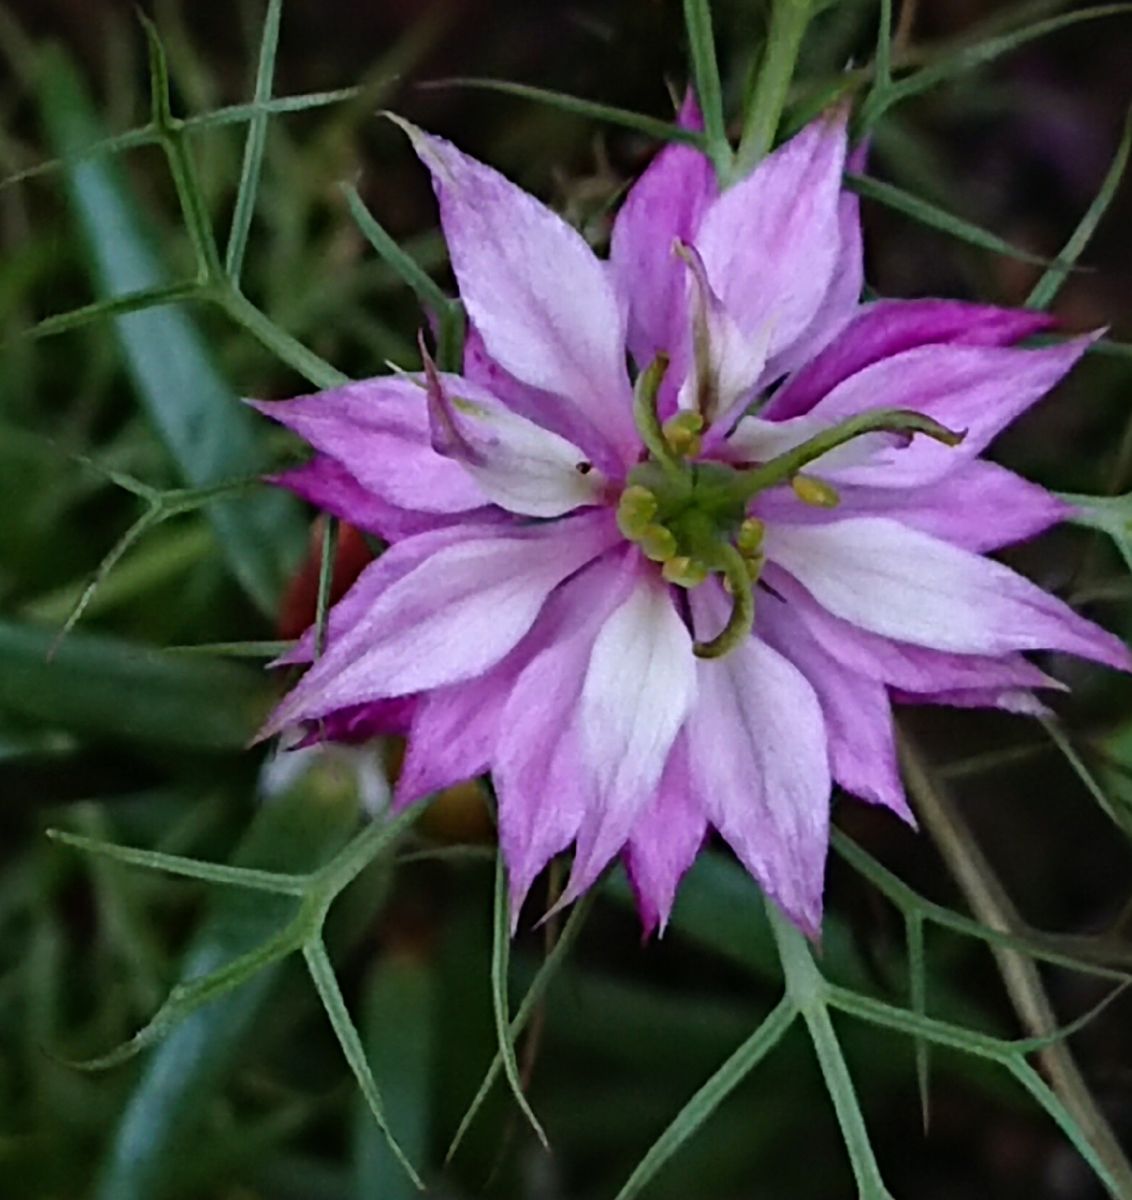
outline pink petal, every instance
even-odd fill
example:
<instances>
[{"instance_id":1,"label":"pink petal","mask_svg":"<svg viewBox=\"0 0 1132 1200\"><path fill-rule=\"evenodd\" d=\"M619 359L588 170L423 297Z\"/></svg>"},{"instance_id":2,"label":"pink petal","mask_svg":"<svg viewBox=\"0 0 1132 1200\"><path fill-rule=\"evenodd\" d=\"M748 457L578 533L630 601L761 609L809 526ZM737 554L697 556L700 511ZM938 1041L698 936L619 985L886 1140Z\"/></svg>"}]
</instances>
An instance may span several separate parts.
<instances>
[{"instance_id":1,"label":"pink petal","mask_svg":"<svg viewBox=\"0 0 1132 1200\"><path fill-rule=\"evenodd\" d=\"M298 749L314 744L329 743L360 744L381 736L407 733L418 701L418 697L410 696L353 706L332 712L310 725L306 736L293 748Z\"/></svg>"},{"instance_id":2,"label":"pink petal","mask_svg":"<svg viewBox=\"0 0 1132 1200\"><path fill-rule=\"evenodd\" d=\"M1048 491L991 462L975 459L932 484L906 490L839 485L840 502L835 510L822 510L801 503L790 488L777 488L758 497L753 512L767 522L810 525L859 516L889 516L910 527L974 552L986 552L1033 537L1065 519L1070 507Z\"/></svg>"},{"instance_id":3,"label":"pink petal","mask_svg":"<svg viewBox=\"0 0 1132 1200\"><path fill-rule=\"evenodd\" d=\"M308 463L270 477L269 481L291 491L309 503L389 542L396 542L423 532L448 526L458 521L490 519L498 511L486 507L465 513L429 513L401 508L379 497L362 486L340 462L320 453Z\"/></svg>"},{"instance_id":4,"label":"pink petal","mask_svg":"<svg viewBox=\"0 0 1132 1200\"><path fill-rule=\"evenodd\" d=\"M812 323L828 292L840 251L839 202L846 147L844 109L816 120L763 161L748 177L727 190L706 211L694 240L715 291L741 328L753 334L768 325L772 326L771 355L787 351Z\"/></svg>"},{"instance_id":5,"label":"pink petal","mask_svg":"<svg viewBox=\"0 0 1132 1200\"><path fill-rule=\"evenodd\" d=\"M429 370L429 411L433 446L438 452L459 461L485 496L504 510L522 515L546 518L561 516L577 508L601 503L607 490L607 481L576 445L509 409L491 394L458 377L443 377Z\"/></svg>"},{"instance_id":6,"label":"pink petal","mask_svg":"<svg viewBox=\"0 0 1132 1200\"><path fill-rule=\"evenodd\" d=\"M884 449L873 455L867 463L838 470L829 477L839 482L889 488L915 487L934 482L975 458L1001 430L1048 392L1072 367L1094 339L1086 337L1036 351L994 347L934 346L915 349L877 363L851 377L817 404L810 415L833 423L876 408L906 408L929 415L950 428L967 434L956 448L923 436L916 437L909 446Z\"/></svg>"},{"instance_id":7,"label":"pink petal","mask_svg":"<svg viewBox=\"0 0 1132 1200\"><path fill-rule=\"evenodd\" d=\"M616 218L611 236L610 261L615 281L629 301L628 346L639 368L644 369L660 352L674 353L686 336L687 322L685 268L671 253L674 241L691 242L704 212L719 191L712 166L706 156L692 147L672 144L662 150L630 190Z\"/></svg>"},{"instance_id":8,"label":"pink petal","mask_svg":"<svg viewBox=\"0 0 1132 1200\"><path fill-rule=\"evenodd\" d=\"M863 243L859 199L855 193L844 189L838 201L839 248L829 287L809 325L792 346L774 359L768 367L767 378L777 379L794 371L817 356L849 322L858 310L864 283ZM849 154L846 164L846 171L860 174L864 170L868 146L862 143Z\"/></svg>"},{"instance_id":9,"label":"pink petal","mask_svg":"<svg viewBox=\"0 0 1132 1200\"><path fill-rule=\"evenodd\" d=\"M824 717L832 776L843 789L867 801L886 806L911 823L915 824L905 798L897 761L891 706L885 684L850 670L829 655L787 604L764 592L759 594L756 620L758 635L799 669L815 691Z\"/></svg>"},{"instance_id":10,"label":"pink petal","mask_svg":"<svg viewBox=\"0 0 1132 1200\"><path fill-rule=\"evenodd\" d=\"M975 689L1006 690L1049 688L1064 690L1064 686L1018 653L999 656L948 653L889 639L841 620L817 603L802 586L781 570L770 565L763 578L771 589L786 600L792 615L819 644L826 656L860 677L882 682L903 692L923 694Z\"/></svg>"},{"instance_id":11,"label":"pink petal","mask_svg":"<svg viewBox=\"0 0 1132 1200\"><path fill-rule=\"evenodd\" d=\"M364 569L347 593L330 611L327 632L327 645L332 648L371 610L383 593L396 582L420 566L439 550L473 539L492 536L501 531L506 534L507 523L494 521L487 523L467 522L449 525L407 538L386 550L382 555ZM313 624L289 651L274 661L271 666L284 666L311 662L314 656L316 630Z\"/></svg>"},{"instance_id":12,"label":"pink petal","mask_svg":"<svg viewBox=\"0 0 1132 1200\"><path fill-rule=\"evenodd\" d=\"M645 938L658 929L663 934L671 912L678 884L695 859L707 833L707 821L696 799L691 779L686 740L681 734L674 744L655 794L638 819L625 851L625 865L636 899Z\"/></svg>"},{"instance_id":13,"label":"pink petal","mask_svg":"<svg viewBox=\"0 0 1132 1200\"><path fill-rule=\"evenodd\" d=\"M696 674L690 633L676 610L671 589L661 582L652 564L642 563L627 599L607 618L594 642L581 692L579 715L583 755L577 771L592 780L594 800L579 829L573 870L561 903L568 903L586 890L624 845L639 816L657 789L670 749L694 699Z\"/></svg>"},{"instance_id":14,"label":"pink petal","mask_svg":"<svg viewBox=\"0 0 1132 1200\"><path fill-rule=\"evenodd\" d=\"M944 344L979 346L1009 346L1051 327L1056 322L1046 314L1023 310L1012 310L948 300L886 300L867 305L823 352L795 374L774 396L762 415L770 419L782 420L809 412L816 403L840 384L872 364L920 346Z\"/></svg>"},{"instance_id":15,"label":"pink petal","mask_svg":"<svg viewBox=\"0 0 1132 1200\"><path fill-rule=\"evenodd\" d=\"M562 591L571 608L559 613L556 627L547 631L546 646L522 670L509 695L498 724L498 740L493 762L493 777L498 795L499 838L507 865L513 926L533 880L551 857L572 842L585 814L596 802L588 774L578 770L580 743L578 706L595 638L611 612L623 601L632 578L625 553L613 552L591 566Z\"/></svg>"},{"instance_id":16,"label":"pink petal","mask_svg":"<svg viewBox=\"0 0 1132 1200\"><path fill-rule=\"evenodd\" d=\"M528 386L511 375L492 359L474 325L468 325L464 348L464 377L497 397L513 411L562 436L585 451L586 457L608 476L621 479L625 472L625 464L605 435L568 399Z\"/></svg>"},{"instance_id":17,"label":"pink petal","mask_svg":"<svg viewBox=\"0 0 1132 1200\"><path fill-rule=\"evenodd\" d=\"M1067 605L1001 564L883 518L852 518L818 526L770 526L766 536L767 557L793 575L822 606L850 623L889 638L951 652L997 656L1020 650L1056 649L1124 669L1132 668L1132 658L1123 642L1076 614Z\"/></svg>"},{"instance_id":18,"label":"pink petal","mask_svg":"<svg viewBox=\"0 0 1132 1200\"><path fill-rule=\"evenodd\" d=\"M258 410L292 430L320 451L340 463L367 491L398 508L435 513L466 512L483 506L487 499L460 465L436 453L431 447L426 394L422 383L403 377L381 377L286 401L253 404Z\"/></svg>"},{"instance_id":19,"label":"pink petal","mask_svg":"<svg viewBox=\"0 0 1132 1200\"><path fill-rule=\"evenodd\" d=\"M772 648L754 636L723 658L697 662L698 696L686 725L692 778L705 813L766 892L811 937L820 930L824 868L828 841L830 780L825 727L818 698L801 672ZM706 585L690 593L698 634L709 637L719 629L727 611L726 599L716 585Z\"/></svg>"},{"instance_id":20,"label":"pink petal","mask_svg":"<svg viewBox=\"0 0 1132 1200\"><path fill-rule=\"evenodd\" d=\"M925 695L899 692L895 698L902 703L939 705L962 708L996 708L1019 715L1038 717L1050 716L1050 709L1030 691L1023 689L993 688L974 688L940 692Z\"/></svg>"},{"instance_id":21,"label":"pink petal","mask_svg":"<svg viewBox=\"0 0 1132 1200\"><path fill-rule=\"evenodd\" d=\"M501 660L530 628L554 587L621 539L610 513L601 511L506 533L493 534L445 546L380 592L376 602L338 637L276 710L259 736L267 736L301 720L310 720L347 705L426 690L473 678Z\"/></svg>"},{"instance_id":22,"label":"pink petal","mask_svg":"<svg viewBox=\"0 0 1132 1200\"><path fill-rule=\"evenodd\" d=\"M534 388L568 397L603 431L623 454L632 455L639 444L631 417L631 392L624 361L625 321L608 274L579 233L534 198L490 168L461 152L446 141L399 120L432 175L450 256L465 306L491 357L507 372Z\"/></svg>"}]
</instances>

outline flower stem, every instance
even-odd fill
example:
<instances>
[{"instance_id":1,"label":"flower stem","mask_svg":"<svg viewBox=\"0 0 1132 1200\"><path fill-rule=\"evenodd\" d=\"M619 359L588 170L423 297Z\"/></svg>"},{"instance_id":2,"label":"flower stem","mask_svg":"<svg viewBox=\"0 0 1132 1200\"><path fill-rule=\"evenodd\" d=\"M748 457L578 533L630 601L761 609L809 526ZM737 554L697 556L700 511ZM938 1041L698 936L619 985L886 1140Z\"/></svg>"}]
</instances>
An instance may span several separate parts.
<instances>
[{"instance_id":1,"label":"flower stem","mask_svg":"<svg viewBox=\"0 0 1132 1200\"><path fill-rule=\"evenodd\" d=\"M722 658L740 644L750 635L754 622L754 596L753 583L748 573L746 561L735 547L727 543L719 543L715 550L722 571L731 588L733 604L731 613L723 630L708 642L696 642L693 647L695 655L702 659Z\"/></svg>"},{"instance_id":2,"label":"flower stem","mask_svg":"<svg viewBox=\"0 0 1132 1200\"><path fill-rule=\"evenodd\" d=\"M744 178L770 150L784 108L804 34L811 15L811 0L773 0L767 43L754 89L748 101L742 134L736 156L732 182Z\"/></svg>"},{"instance_id":3,"label":"flower stem","mask_svg":"<svg viewBox=\"0 0 1132 1200\"><path fill-rule=\"evenodd\" d=\"M931 437L944 444L955 447L966 434L950 430L926 415L908 410L882 409L863 413L840 422L764 464L742 473L739 477L739 485L744 499L748 500L758 493L792 478L810 463L842 445L866 434L884 432L912 435L918 433Z\"/></svg>"},{"instance_id":4,"label":"flower stem","mask_svg":"<svg viewBox=\"0 0 1132 1200\"><path fill-rule=\"evenodd\" d=\"M633 410L635 424L643 442L650 455L663 469L666 474L674 478L684 479L686 473L665 439L657 410L657 396L669 363L668 355L659 354L638 378L634 389Z\"/></svg>"}]
</instances>

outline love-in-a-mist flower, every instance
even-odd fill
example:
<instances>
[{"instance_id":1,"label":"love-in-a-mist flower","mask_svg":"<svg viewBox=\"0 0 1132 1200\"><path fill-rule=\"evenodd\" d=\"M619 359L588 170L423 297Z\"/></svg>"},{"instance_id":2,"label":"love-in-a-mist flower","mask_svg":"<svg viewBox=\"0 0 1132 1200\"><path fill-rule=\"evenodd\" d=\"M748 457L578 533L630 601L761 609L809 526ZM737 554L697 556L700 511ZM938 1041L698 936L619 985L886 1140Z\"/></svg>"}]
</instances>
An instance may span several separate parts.
<instances>
[{"instance_id":1,"label":"love-in-a-mist flower","mask_svg":"<svg viewBox=\"0 0 1132 1200\"><path fill-rule=\"evenodd\" d=\"M666 147L628 195L614 226L608 262L541 202L443 140L405 126L434 181L445 236L470 327L463 372L386 376L263 408L319 452L281 483L392 544L331 612L327 648L269 720L267 734L304 722L340 739L402 729L410 741L396 800L402 804L463 778L491 771L514 914L547 859L573 845L567 902L623 855L647 930L665 925L679 880L711 829L718 831L770 896L808 933L819 929L832 785L908 816L894 751L891 699L1032 710L1034 689L1055 685L1023 652L1054 649L1127 669L1126 646L985 553L1043 530L1065 513L1057 498L979 456L995 435L1054 385L1084 352L1088 338L1032 350L1017 344L1050 325L1043 315L935 300L864 303L857 201L841 189L848 144L843 112L816 120L722 194L705 156L685 146ZM288 661L313 658L310 633Z\"/></svg>"}]
</instances>

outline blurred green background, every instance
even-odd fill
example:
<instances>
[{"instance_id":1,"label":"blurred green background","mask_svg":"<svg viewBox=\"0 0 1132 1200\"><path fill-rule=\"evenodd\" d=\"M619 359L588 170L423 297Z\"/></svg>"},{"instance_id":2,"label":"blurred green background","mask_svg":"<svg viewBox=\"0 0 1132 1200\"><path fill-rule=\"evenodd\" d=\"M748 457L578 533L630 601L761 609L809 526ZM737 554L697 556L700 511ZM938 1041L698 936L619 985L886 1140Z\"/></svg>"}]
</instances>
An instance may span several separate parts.
<instances>
[{"instance_id":1,"label":"blurred green background","mask_svg":"<svg viewBox=\"0 0 1132 1200\"><path fill-rule=\"evenodd\" d=\"M354 377L415 364L416 298L358 230L339 185L348 182L413 259L450 289L429 184L400 135L373 114L387 106L456 141L558 207L601 247L619 196L657 147L649 136L492 91L421 85L460 75L513 79L667 119L688 75L681 5L663 0L326 3L286 0L273 87L278 97L360 86L355 95L271 117L247 249L230 247L249 122L209 119L170 139L173 166L152 142L35 174L36 165L150 120L146 38L131 4L88 0L0 0L0 178L0 214L0 1197L9 1198L356 1200L413 1194L368 1115L301 964L279 963L191 1016L160 1047L101 1074L70 1065L109 1050L149 1020L172 985L259 944L286 919L286 901L145 872L46 840L48 828L215 861L299 871L321 864L356 827L362 784L393 763L395 747L319 757L294 780L243 746L275 692L256 645L290 635L313 617L319 533L297 502L255 486L201 508L199 493L295 460L295 446L236 400L308 391L325 362ZM437 1196L612 1197L681 1106L773 1007L782 985L756 888L718 848L693 870L664 940L643 945L622 879L608 882L519 1047L519 1063L554 1150L547 1156L499 1083L450 1164L444 1153L496 1050L490 991L492 879L489 818L474 787L445 798L400 849L365 872L334 907L327 942L397 1135ZM903 719L968 858L978 846L1027 925L1066 937L1042 945L1127 969L1132 955L1132 687L1108 674L1057 661L1053 671L1074 685L1054 728L997 713L907 711ZM1132 17L1056 29L887 113L874 132L871 175L989 232L1039 260L1056 257L1107 178L1129 102ZM946 1051L932 1055L930 1129L924 1135L911 1042L840 1018L838 1026L887 1184L896 1197L1091 1198L1105 1193L1050 1120L994 1065ZM651 1182L650 1197L839 1199L857 1194L831 1106L805 1035L795 1028ZM1132 488L1132 355L1100 352L994 448L999 460L1055 489L1113 496ZM870 285L883 296L943 295L1022 304L1043 267L927 226L888 199L864 201ZM253 96L265 4L164 0L144 6L164 43L177 117L216 113ZM822 970L867 995L908 1004L903 917L856 868L833 856ZM1066 325L1132 341L1132 188L1121 186L1055 303ZM1132 580L1105 535L1067 527L1011 552L1008 559L1115 630L1132 633ZM930 1011L1003 1037L1025 1032L985 946L933 926L926 948ZM897 61L911 63L1073 10L1072 4L921 0ZM837 825L927 898L965 911L965 899L934 839L852 801L837 801ZM1118 1138L1132 1148L1132 1007L1120 997L1072 1040L1080 1070ZM817 85L870 60L879 14L868 0L840 0L813 21L798 76ZM241 289L112 317L81 310L121 291L192 289L202 230L215 230L222 267L242 266ZM736 105L760 50L767 12L758 0L713 5L726 95ZM1110 985L1075 971L1043 967L1045 987L1063 1022L1087 1010ZM56 637L105 557L144 513L149 522L109 571L65 640ZM547 952L544 932L523 928L512 949L515 1002ZM195 245L173 186L178 169L199 182ZM367 551L345 538L340 584Z\"/></svg>"}]
</instances>

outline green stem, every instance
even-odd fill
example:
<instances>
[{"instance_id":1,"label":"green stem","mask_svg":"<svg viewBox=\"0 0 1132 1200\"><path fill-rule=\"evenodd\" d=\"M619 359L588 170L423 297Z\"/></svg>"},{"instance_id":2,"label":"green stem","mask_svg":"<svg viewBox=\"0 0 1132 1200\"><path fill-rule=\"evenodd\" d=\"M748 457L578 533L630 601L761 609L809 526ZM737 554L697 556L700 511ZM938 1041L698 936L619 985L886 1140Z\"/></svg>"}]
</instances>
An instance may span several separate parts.
<instances>
[{"instance_id":1,"label":"green stem","mask_svg":"<svg viewBox=\"0 0 1132 1200\"><path fill-rule=\"evenodd\" d=\"M220 283L212 297L227 314L256 338L282 361L293 368L315 386L324 389L340 386L349 381L346 376L281 329L239 291L235 287Z\"/></svg>"},{"instance_id":2,"label":"green stem","mask_svg":"<svg viewBox=\"0 0 1132 1200\"><path fill-rule=\"evenodd\" d=\"M766 908L785 977L787 999L791 1001L805 1021L846 1144L860 1197L892 1200L884 1184L871 1145L853 1083L829 1013L827 984L814 962L810 947L801 933L780 911L768 898Z\"/></svg>"},{"instance_id":3,"label":"green stem","mask_svg":"<svg viewBox=\"0 0 1132 1200\"><path fill-rule=\"evenodd\" d=\"M734 168L734 181L744 178L770 150L784 109L804 34L811 15L811 0L774 0L771 14L766 47L754 90L749 99Z\"/></svg>"},{"instance_id":4,"label":"green stem","mask_svg":"<svg viewBox=\"0 0 1132 1200\"><path fill-rule=\"evenodd\" d=\"M744 472L738 478L744 500L790 479L810 463L842 445L868 433L887 432L926 435L949 446L956 446L966 434L950 430L926 415L907 410L883 409L864 413L847 419L827 429L763 465Z\"/></svg>"}]
</instances>

